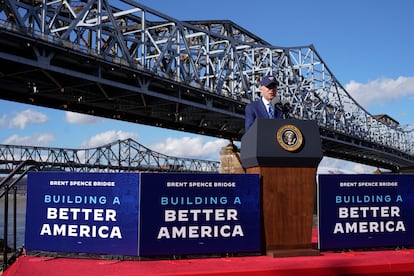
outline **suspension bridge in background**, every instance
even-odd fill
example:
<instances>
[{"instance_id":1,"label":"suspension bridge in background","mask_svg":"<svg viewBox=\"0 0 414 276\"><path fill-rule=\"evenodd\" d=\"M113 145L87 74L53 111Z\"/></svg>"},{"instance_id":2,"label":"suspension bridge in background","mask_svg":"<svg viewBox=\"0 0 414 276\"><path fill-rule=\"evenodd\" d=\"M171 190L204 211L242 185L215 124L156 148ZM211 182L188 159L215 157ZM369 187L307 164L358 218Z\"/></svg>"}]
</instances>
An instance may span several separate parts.
<instances>
[{"instance_id":1,"label":"suspension bridge in background","mask_svg":"<svg viewBox=\"0 0 414 276\"><path fill-rule=\"evenodd\" d=\"M290 47L274 46L231 21L180 21L131 0L114 1L102 0L5 0L0 2L0 98L7 100L165 128L239 141L244 133L244 111L246 104L259 98L259 80L269 73L278 77L280 102L290 104L290 118L318 121L324 155L399 172L410 170L414 164L414 133L386 115L372 115L359 105L348 93L325 64L313 45ZM159 170L191 168L198 170L216 168L217 164L187 159L188 163L154 153L129 139L98 148L85 150L55 149L34 147L0 146L2 161L6 167L23 160L10 160L13 151L20 150L19 159L48 156L47 161L59 166L70 164L75 168L111 170L132 170L157 165Z\"/></svg>"}]
</instances>

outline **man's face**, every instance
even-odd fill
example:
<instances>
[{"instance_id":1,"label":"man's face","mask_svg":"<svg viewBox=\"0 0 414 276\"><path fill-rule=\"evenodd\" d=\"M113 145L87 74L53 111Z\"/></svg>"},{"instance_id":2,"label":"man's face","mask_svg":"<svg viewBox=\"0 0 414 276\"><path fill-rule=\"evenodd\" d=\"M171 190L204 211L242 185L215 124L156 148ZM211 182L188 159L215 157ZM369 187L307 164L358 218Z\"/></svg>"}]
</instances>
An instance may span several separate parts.
<instances>
[{"instance_id":1,"label":"man's face","mask_svg":"<svg viewBox=\"0 0 414 276\"><path fill-rule=\"evenodd\" d=\"M267 86L262 86L260 87L261 93L263 97L264 98L268 101L270 102L271 101L275 98L277 90L277 85L275 84L271 84Z\"/></svg>"}]
</instances>

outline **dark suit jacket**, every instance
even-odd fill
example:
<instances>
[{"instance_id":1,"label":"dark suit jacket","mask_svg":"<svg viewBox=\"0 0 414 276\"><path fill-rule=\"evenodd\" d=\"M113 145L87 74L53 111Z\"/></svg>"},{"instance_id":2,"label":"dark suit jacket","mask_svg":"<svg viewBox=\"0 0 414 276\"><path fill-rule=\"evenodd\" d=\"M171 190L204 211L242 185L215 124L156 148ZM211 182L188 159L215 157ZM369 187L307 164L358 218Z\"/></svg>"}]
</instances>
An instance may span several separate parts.
<instances>
[{"instance_id":1,"label":"dark suit jacket","mask_svg":"<svg viewBox=\"0 0 414 276\"><path fill-rule=\"evenodd\" d=\"M262 119L269 118L266 108L261 98L258 100L250 103L246 106L245 113L245 133L249 129L256 119ZM283 113L279 110L275 108L275 118L278 119L282 119L283 117Z\"/></svg>"}]
</instances>

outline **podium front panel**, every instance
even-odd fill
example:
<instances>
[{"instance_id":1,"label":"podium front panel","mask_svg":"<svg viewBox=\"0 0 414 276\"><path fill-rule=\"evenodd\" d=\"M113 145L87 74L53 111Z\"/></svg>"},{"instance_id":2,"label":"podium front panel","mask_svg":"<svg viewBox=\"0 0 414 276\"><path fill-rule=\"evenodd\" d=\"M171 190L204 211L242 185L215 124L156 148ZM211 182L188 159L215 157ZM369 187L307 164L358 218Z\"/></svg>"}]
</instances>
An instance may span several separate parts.
<instances>
[{"instance_id":1,"label":"podium front panel","mask_svg":"<svg viewBox=\"0 0 414 276\"><path fill-rule=\"evenodd\" d=\"M289 167L316 167L319 163L323 156L322 152L320 135L318 126L315 121L290 119L258 119L245 134L242 138L241 143L241 159L243 167L247 168L251 167L262 166Z\"/></svg>"}]
</instances>

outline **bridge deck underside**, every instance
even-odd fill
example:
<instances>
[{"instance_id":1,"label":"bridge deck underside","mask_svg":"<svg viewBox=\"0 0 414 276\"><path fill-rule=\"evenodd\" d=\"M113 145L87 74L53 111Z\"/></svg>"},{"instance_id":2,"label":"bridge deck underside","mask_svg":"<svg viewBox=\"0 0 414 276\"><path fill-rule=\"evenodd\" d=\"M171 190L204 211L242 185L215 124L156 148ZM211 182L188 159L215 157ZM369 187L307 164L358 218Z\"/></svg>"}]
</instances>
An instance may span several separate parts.
<instances>
[{"instance_id":1,"label":"bridge deck underside","mask_svg":"<svg viewBox=\"0 0 414 276\"><path fill-rule=\"evenodd\" d=\"M398 172L405 168L411 167L414 161L414 157L407 154L404 154L392 148L368 142L358 137L353 137L338 133L333 132L323 128L320 129L321 135L322 147L324 152L324 156L327 156L357 163L361 163L361 160L364 160L363 164L375 167L388 169L394 172Z\"/></svg>"},{"instance_id":2,"label":"bridge deck underside","mask_svg":"<svg viewBox=\"0 0 414 276\"><path fill-rule=\"evenodd\" d=\"M235 140L239 140L244 132L244 105L236 101L183 84L167 78L163 78L142 70L133 70L128 67L88 55L82 55L54 45L45 45L40 41L31 41L15 36L10 36L4 32L0 32L0 61L2 65L0 71L0 97L3 99L63 110L71 111L119 120L179 130Z\"/></svg>"}]
</instances>

